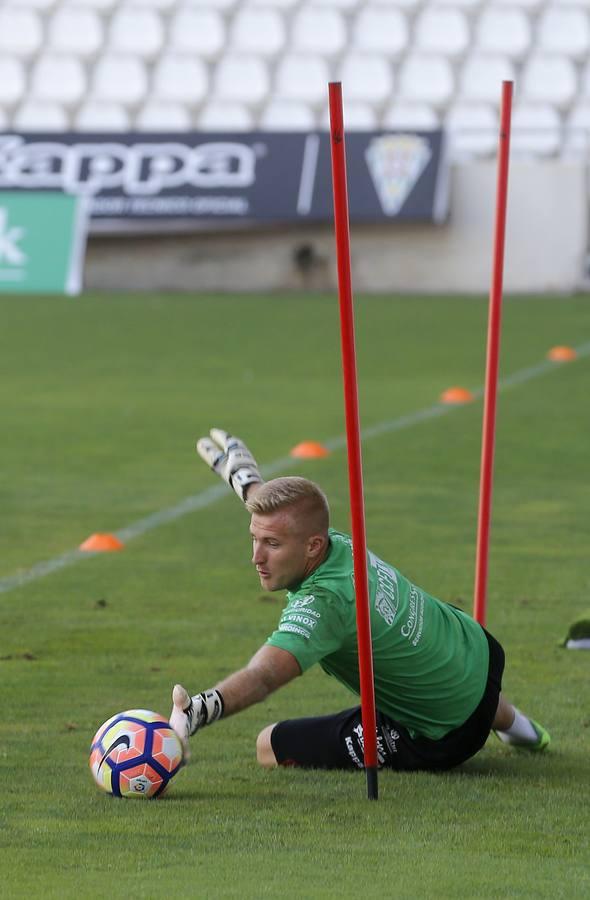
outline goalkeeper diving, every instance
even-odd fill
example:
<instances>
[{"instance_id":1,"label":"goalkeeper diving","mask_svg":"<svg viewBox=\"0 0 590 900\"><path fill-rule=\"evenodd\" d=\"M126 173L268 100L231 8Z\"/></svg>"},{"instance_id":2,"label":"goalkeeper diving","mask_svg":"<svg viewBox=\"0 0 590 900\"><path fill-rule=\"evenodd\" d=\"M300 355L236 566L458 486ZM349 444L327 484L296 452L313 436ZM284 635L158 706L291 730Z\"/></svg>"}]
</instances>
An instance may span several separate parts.
<instances>
[{"instance_id":1,"label":"goalkeeper diving","mask_svg":"<svg viewBox=\"0 0 590 900\"><path fill-rule=\"evenodd\" d=\"M253 455L240 439L218 428L197 442L198 455L233 489L249 513L253 563L265 591L286 591L286 603L275 630L245 666L211 688L192 695L181 685L174 686L171 725L182 740L188 759L188 739L198 730L261 701L317 663L356 695L360 693L351 537L330 527L328 501L318 485L302 477L280 477L264 483ZM551 738L545 729L513 706L501 693L504 652L498 641L466 613L426 593L395 568L368 551L368 571L379 766L399 770L446 770L461 764L482 749L492 729L504 743L535 752L546 750ZM257 737L256 752L259 764L269 768L279 765L335 769L363 768L364 741L360 705L329 715L285 720L266 726Z\"/></svg>"}]
</instances>

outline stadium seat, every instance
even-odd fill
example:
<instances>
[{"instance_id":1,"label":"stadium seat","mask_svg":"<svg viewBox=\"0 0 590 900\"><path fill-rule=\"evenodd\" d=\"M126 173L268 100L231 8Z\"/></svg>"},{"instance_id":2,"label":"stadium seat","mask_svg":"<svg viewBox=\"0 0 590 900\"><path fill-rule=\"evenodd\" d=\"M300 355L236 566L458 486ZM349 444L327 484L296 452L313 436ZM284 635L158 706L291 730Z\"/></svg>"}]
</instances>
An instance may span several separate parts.
<instances>
[{"instance_id":1,"label":"stadium seat","mask_svg":"<svg viewBox=\"0 0 590 900\"><path fill-rule=\"evenodd\" d=\"M316 124L313 110L304 103L273 100L264 108L259 121L260 127L267 131L301 131L314 130Z\"/></svg>"},{"instance_id":2,"label":"stadium seat","mask_svg":"<svg viewBox=\"0 0 590 900\"><path fill-rule=\"evenodd\" d=\"M118 4L118 0L62 0L60 7L66 9L91 9L103 14L107 14Z\"/></svg>"},{"instance_id":3,"label":"stadium seat","mask_svg":"<svg viewBox=\"0 0 590 900\"><path fill-rule=\"evenodd\" d=\"M274 58L283 50L286 40L286 32L283 16L277 10L269 9L252 9L247 7L236 13L230 29L229 44L234 52L247 54L251 53L267 58Z\"/></svg>"},{"instance_id":4,"label":"stadium seat","mask_svg":"<svg viewBox=\"0 0 590 900\"><path fill-rule=\"evenodd\" d=\"M274 92L277 98L306 102L313 105L327 103L327 85L330 79L329 69L325 60L319 56L293 55L286 55L279 62L275 73Z\"/></svg>"},{"instance_id":5,"label":"stadium seat","mask_svg":"<svg viewBox=\"0 0 590 900\"><path fill-rule=\"evenodd\" d=\"M590 26L587 14L579 9L562 9L549 7L543 12L538 23L537 38L537 49L543 53L550 53L563 54L577 61L581 61L587 57L590 46Z\"/></svg>"},{"instance_id":6,"label":"stadium seat","mask_svg":"<svg viewBox=\"0 0 590 900\"><path fill-rule=\"evenodd\" d=\"M184 5L187 7L195 7L199 9L215 9L223 12L224 14L231 13L238 3L238 0L183 0Z\"/></svg>"},{"instance_id":7,"label":"stadium seat","mask_svg":"<svg viewBox=\"0 0 590 900\"><path fill-rule=\"evenodd\" d=\"M75 116L74 124L75 130L86 132L97 132L126 131L130 129L130 118L125 108L119 104L98 102L90 100L82 105Z\"/></svg>"},{"instance_id":8,"label":"stadium seat","mask_svg":"<svg viewBox=\"0 0 590 900\"><path fill-rule=\"evenodd\" d=\"M302 0L249 0L249 6L254 7L259 7L280 9L286 11L290 10L297 6Z\"/></svg>"},{"instance_id":9,"label":"stadium seat","mask_svg":"<svg viewBox=\"0 0 590 900\"><path fill-rule=\"evenodd\" d=\"M367 103L357 102L347 102L344 109L344 120L346 131L376 130L379 126L378 116L373 106ZM327 130L330 128L330 122L329 109L325 109L321 117L321 127Z\"/></svg>"},{"instance_id":10,"label":"stadium seat","mask_svg":"<svg viewBox=\"0 0 590 900\"><path fill-rule=\"evenodd\" d=\"M590 103L586 102L576 106L572 109L565 124L564 135L564 152L567 154L573 154L587 158L590 154Z\"/></svg>"},{"instance_id":11,"label":"stadium seat","mask_svg":"<svg viewBox=\"0 0 590 900\"><path fill-rule=\"evenodd\" d=\"M11 6L12 8L29 9L37 10L42 13L48 13L56 4L57 0L11 0L10 4L5 4Z\"/></svg>"},{"instance_id":12,"label":"stadium seat","mask_svg":"<svg viewBox=\"0 0 590 900\"><path fill-rule=\"evenodd\" d=\"M61 7L52 16L48 24L46 44L48 50L54 53L72 54L85 59L93 59L102 48L104 38L102 21L96 10Z\"/></svg>"},{"instance_id":13,"label":"stadium seat","mask_svg":"<svg viewBox=\"0 0 590 900\"><path fill-rule=\"evenodd\" d=\"M5 54L25 59L30 59L40 49L42 41L42 26L40 17L34 9L21 9L14 7L0 8L0 57Z\"/></svg>"},{"instance_id":14,"label":"stadium seat","mask_svg":"<svg viewBox=\"0 0 590 900\"><path fill-rule=\"evenodd\" d=\"M164 33L159 15L155 11L144 9L119 9L115 13L110 23L108 35L108 48L110 52L115 53L134 55L146 60L155 60L163 45Z\"/></svg>"},{"instance_id":15,"label":"stadium seat","mask_svg":"<svg viewBox=\"0 0 590 900\"><path fill-rule=\"evenodd\" d=\"M137 8L153 10L165 14L171 12L177 4L177 0L119 0L119 5L123 7L132 9Z\"/></svg>"},{"instance_id":16,"label":"stadium seat","mask_svg":"<svg viewBox=\"0 0 590 900\"><path fill-rule=\"evenodd\" d=\"M47 101L57 103L67 108L75 106L83 99L87 85L86 72L83 64L77 57L53 56L39 56L31 71L28 96L31 100L40 102Z\"/></svg>"},{"instance_id":17,"label":"stadium seat","mask_svg":"<svg viewBox=\"0 0 590 900\"><path fill-rule=\"evenodd\" d=\"M91 95L93 100L109 103L120 104L124 106L133 106L138 104L143 100L148 88L146 68L140 60L133 57L114 56L107 54L97 60L92 76Z\"/></svg>"},{"instance_id":18,"label":"stadium seat","mask_svg":"<svg viewBox=\"0 0 590 900\"><path fill-rule=\"evenodd\" d=\"M322 0L321 5L324 7L332 7L340 10L344 12L349 12L353 11L363 4L364 0Z\"/></svg>"},{"instance_id":19,"label":"stadium seat","mask_svg":"<svg viewBox=\"0 0 590 900\"><path fill-rule=\"evenodd\" d=\"M476 103L491 103L499 106L501 96L501 85L503 80L514 80L515 72L513 63L507 57L475 55L468 58L464 63L459 75L459 82L458 95L459 99Z\"/></svg>"},{"instance_id":20,"label":"stadium seat","mask_svg":"<svg viewBox=\"0 0 590 900\"><path fill-rule=\"evenodd\" d=\"M527 15L535 13L545 2L545 0L491 0L491 7L517 9L524 11Z\"/></svg>"},{"instance_id":21,"label":"stadium seat","mask_svg":"<svg viewBox=\"0 0 590 900\"><path fill-rule=\"evenodd\" d=\"M57 132L67 130L69 124L66 110L58 104L44 101L32 101L26 101L18 108L13 117L12 126L15 130L27 132L40 131Z\"/></svg>"},{"instance_id":22,"label":"stadium seat","mask_svg":"<svg viewBox=\"0 0 590 900\"><path fill-rule=\"evenodd\" d=\"M552 107L547 104L530 105L522 104L517 104L513 111L512 120L511 153L517 156L525 156L529 157L554 155L560 150L562 135L561 122L558 112Z\"/></svg>"},{"instance_id":23,"label":"stadium seat","mask_svg":"<svg viewBox=\"0 0 590 900\"><path fill-rule=\"evenodd\" d=\"M161 57L154 67L150 97L156 101L178 103L197 106L206 99L209 83L207 66L199 59L188 56L165 55Z\"/></svg>"},{"instance_id":24,"label":"stadium seat","mask_svg":"<svg viewBox=\"0 0 590 900\"><path fill-rule=\"evenodd\" d=\"M393 81L392 68L386 57L366 54L352 54L343 60L338 72L338 79L343 83L343 91L347 107L348 101L368 103L377 106L382 106L391 95L393 88Z\"/></svg>"},{"instance_id":25,"label":"stadium seat","mask_svg":"<svg viewBox=\"0 0 590 900\"><path fill-rule=\"evenodd\" d=\"M204 106L201 110L198 117L198 129L204 131L248 131L254 128L254 120L252 114L248 108L242 104L212 101Z\"/></svg>"},{"instance_id":26,"label":"stadium seat","mask_svg":"<svg viewBox=\"0 0 590 900\"><path fill-rule=\"evenodd\" d=\"M18 59L5 56L0 57L0 106L6 109L10 109L24 97L26 88L26 74L25 67L22 61Z\"/></svg>"},{"instance_id":27,"label":"stadium seat","mask_svg":"<svg viewBox=\"0 0 590 900\"><path fill-rule=\"evenodd\" d=\"M476 15L480 10L485 0L430 0L430 7L434 9L449 8L459 9L470 17Z\"/></svg>"},{"instance_id":28,"label":"stadium seat","mask_svg":"<svg viewBox=\"0 0 590 900\"><path fill-rule=\"evenodd\" d=\"M531 43L531 28L526 13L520 9L496 9L489 7L484 10L475 27L475 48L478 52L494 54L508 57L515 60L521 60L529 50Z\"/></svg>"},{"instance_id":29,"label":"stadium seat","mask_svg":"<svg viewBox=\"0 0 590 900\"><path fill-rule=\"evenodd\" d=\"M265 100L268 94L270 85L268 71L263 60L255 56L240 56L227 53L221 59L217 65L213 80L214 90L214 99L225 102L246 104L252 106L256 106Z\"/></svg>"},{"instance_id":30,"label":"stadium seat","mask_svg":"<svg viewBox=\"0 0 590 900\"><path fill-rule=\"evenodd\" d=\"M453 71L448 60L440 56L421 55L415 54L407 57L401 67L399 75L399 88L397 98L405 103L424 103L439 108L447 105L452 97L454 86Z\"/></svg>"},{"instance_id":31,"label":"stadium seat","mask_svg":"<svg viewBox=\"0 0 590 900\"><path fill-rule=\"evenodd\" d=\"M203 60L208 61L216 60L224 49L226 34L223 17L218 10L210 9L198 9L182 8L175 13L170 21L167 53L193 54Z\"/></svg>"},{"instance_id":32,"label":"stadium seat","mask_svg":"<svg viewBox=\"0 0 590 900\"><path fill-rule=\"evenodd\" d=\"M439 127L440 121L436 111L431 107L425 104L407 104L396 102L387 108L383 115L381 123L382 127L400 130L432 130Z\"/></svg>"},{"instance_id":33,"label":"stadium seat","mask_svg":"<svg viewBox=\"0 0 590 900\"><path fill-rule=\"evenodd\" d=\"M135 119L135 127L141 131L163 132L170 131L186 131L191 129L191 115L186 107L177 103L163 103L147 102L139 111Z\"/></svg>"},{"instance_id":34,"label":"stadium seat","mask_svg":"<svg viewBox=\"0 0 590 900\"><path fill-rule=\"evenodd\" d=\"M450 108L444 120L444 125L449 136L450 154L453 159L478 156L488 156L494 154L498 145L498 116L492 106L481 104L458 104Z\"/></svg>"},{"instance_id":35,"label":"stadium seat","mask_svg":"<svg viewBox=\"0 0 590 900\"><path fill-rule=\"evenodd\" d=\"M411 13L418 9L422 4L422 0L371 0L372 5L380 9L385 9L398 8Z\"/></svg>"},{"instance_id":36,"label":"stadium seat","mask_svg":"<svg viewBox=\"0 0 590 900\"><path fill-rule=\"evenodd\" d=\"M352 49L361 53L384 53L395 59L406 50L408 43L408 28L406 16L400 9L381 9L371 6L362 8L354 21L352 32Z\"/></svg>"},{"instance_id":37,"label":"stadium seat","mask_svg":"<svg viewBox=\"0 0 590 900\"><path fill-rule=\"evenodd\" d=\"M573 103L577 88L577 74L574 64L566 57L544 56L529 56L521 75L520 90L520 96L525 103L547 103L562 109L568 108Z\"/></svg>"},{"instance_id":38,"label":"stadium seat","mask_svg":"<svg viewBox=\"0 0 590 900\"><path fill-rule=\"evenodd\" d=\"M463 55L469 45L469 29L466 17L459 9L431 9L427 7L424 11L419 14L414 26L413 48L418 52L439 54L454 59Z\"/></svg>"},{"instance_id":39,"label":"stadium seat","mask_svg":"<svg viewBox=\"0 0 590 900\"><path fill-rule=\"evenodd\" d=\"M293 52L298 53L321 54L326 60L342 54L346 46L347 36L345 21L339 10L319 7L304 7L296 13L291 28L291 45Z\"/></svg>"}]
</instances>

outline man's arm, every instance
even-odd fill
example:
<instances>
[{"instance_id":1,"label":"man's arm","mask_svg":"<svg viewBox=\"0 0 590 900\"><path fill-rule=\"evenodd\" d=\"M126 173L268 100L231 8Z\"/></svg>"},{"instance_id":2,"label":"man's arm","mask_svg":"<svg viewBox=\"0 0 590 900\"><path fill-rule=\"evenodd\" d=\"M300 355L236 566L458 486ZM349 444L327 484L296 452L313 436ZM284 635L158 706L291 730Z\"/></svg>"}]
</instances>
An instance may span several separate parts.
<instances>
[{"instance_id":1,"label":"man's arm","mask_svg":"<svg viewBox=\"0 0 590 900\"><path fill-rule=\"evenodd\" d=\"M232 674L210 690L191 696L182 685L175 685L173 692L173 706L170 723L180 738L185 749L185 760L188 759L188 738L200 728L216 721L221 717L233 714L263 700L271 693L301 674L301 669L295 657L290 652L265 643L257 652L246 667Z\"/></svg>"},{"instance_id":2,"label":"man's arm","mask_svg":"<svg viewBox=\"0 0 590 900\"><path fill-rule=\"evenodd\" d=\"M232 674L214 687L222 695L224 703L224 716L231 715L265 699L268 695L301 674L301 669L296 659L290 652L265 643L257 652L246 667Z\"/></svg>"}]
</instances>

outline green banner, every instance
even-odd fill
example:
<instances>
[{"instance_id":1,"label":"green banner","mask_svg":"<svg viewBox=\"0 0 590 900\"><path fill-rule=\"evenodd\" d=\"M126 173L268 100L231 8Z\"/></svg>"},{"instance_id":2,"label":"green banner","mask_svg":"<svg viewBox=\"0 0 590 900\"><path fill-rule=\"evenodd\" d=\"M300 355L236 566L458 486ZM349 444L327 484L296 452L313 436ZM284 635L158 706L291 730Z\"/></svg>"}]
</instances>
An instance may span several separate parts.
<instances>
[{"instance_id":1,"label":"green banner","mask_svg":"<svg viewBox=\"0 0 590 900\"><path fill-rule=\"evenodd\" d=\"M59 192L0 192L0 293L55 294L77 294L81 288L88 216L86 202L81 198Z\"/></svg>"}]
</instances>

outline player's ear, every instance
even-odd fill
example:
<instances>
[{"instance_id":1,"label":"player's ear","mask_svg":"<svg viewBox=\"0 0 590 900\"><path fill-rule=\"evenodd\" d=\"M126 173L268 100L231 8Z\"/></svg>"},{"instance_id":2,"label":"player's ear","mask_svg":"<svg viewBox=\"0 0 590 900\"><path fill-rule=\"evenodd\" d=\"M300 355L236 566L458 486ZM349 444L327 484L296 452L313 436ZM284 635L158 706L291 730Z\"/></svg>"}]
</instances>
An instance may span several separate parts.
<instances>
[{"instance_id":1,"label":"player's ear","mask_svg":"<svg viewBox=\"0 0 590 900\"><path fill-rule=\"evenodd\" d=\"M312 535L308 540L308 553L311 558L317 558L321 553L323 549L324 545L324 538L320 535Z\"/></svg>"}]
</instances>

